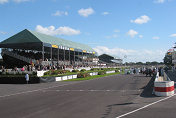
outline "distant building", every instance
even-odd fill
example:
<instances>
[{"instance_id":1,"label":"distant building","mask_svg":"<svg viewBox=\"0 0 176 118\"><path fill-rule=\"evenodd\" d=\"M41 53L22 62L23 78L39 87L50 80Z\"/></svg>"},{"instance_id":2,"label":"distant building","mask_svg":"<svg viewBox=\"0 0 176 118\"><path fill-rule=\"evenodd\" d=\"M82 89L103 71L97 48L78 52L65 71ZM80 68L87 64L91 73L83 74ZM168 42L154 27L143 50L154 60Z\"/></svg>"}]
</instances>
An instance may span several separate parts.
<instances>
[{"instance_id":1,"label":"distant building","mask_svg":"<svg viewBox=\"0 0 176 118\"><path fill-rule=\"evenodd\" d=\"M99 58L99 62L100 64L104 64L117 65L121 65L123 62L123 60L119 58L106 54L103 54L98 57Z\"/></svg>"}]
</instances>

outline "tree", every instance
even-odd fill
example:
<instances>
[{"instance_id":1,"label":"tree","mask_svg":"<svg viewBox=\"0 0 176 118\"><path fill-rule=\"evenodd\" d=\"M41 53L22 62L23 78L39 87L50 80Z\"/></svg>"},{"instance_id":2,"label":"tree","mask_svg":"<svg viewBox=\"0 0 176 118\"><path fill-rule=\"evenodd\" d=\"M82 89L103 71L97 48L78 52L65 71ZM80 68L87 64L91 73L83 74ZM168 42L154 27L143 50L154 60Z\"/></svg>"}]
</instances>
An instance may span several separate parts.
<instances>
[{"instance_id":1,"label":"tree","mask_svg":"<svg viewBox=\"0 0 176 118\"><path fill-rule=\"evenodd\" d=\"M172 55L170 55L166 54L164 58L164 64L168 66L171 66L172 64Z\"/></svg>"},{"instance_id":2,"label":"tree","mask_svg":"<svg viewBox=\"0 0 176 118\"><path fill-rule=\"evenodd\" d=\"M136 62L137 65L143 65L143 63L141 62Z\"/></svg>"},{"instance_id":3,"label":"tree","mask_svg":"<svg viewBox=\"0 0 176 118\"><path fill-rule=\"evenodd\" d=\"M150 65L158 65L158 62L154 61L150 63L152 64Z\"/></svg>"},{"instance_id":4,"label":"tree","mask_svg":"<svg viewBox=\"0 0 176 118\"><path fill-rule=\"evenodd\" d=\"M151 65L151 62L146 62L146 65Z\"/></svg>"}]
</instances>

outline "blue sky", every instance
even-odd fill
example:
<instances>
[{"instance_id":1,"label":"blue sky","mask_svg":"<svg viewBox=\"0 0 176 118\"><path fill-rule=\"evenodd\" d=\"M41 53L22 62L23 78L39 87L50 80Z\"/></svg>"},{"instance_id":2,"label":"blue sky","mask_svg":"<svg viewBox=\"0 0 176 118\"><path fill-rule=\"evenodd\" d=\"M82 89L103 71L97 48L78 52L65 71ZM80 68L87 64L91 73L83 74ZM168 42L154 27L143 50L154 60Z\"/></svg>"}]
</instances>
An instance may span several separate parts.
<instances>
[{"instance_id":1,"label":"blue sky","mask_svg":"<svg viewBox=\"0 0 176 118\"><path fill-rule=\"evenodd\" d=\"M34 30L39 32L77 42L86 44L90 46L96 50L100 54L105 53L116 56L122 58L127 55L126 61L131 61L135 62L140 61L144 62L149 61L162 61L167 50L171 48L175 42L176 36L176 16L173 11L176 11L176 0L0 0L0 41L1 41L19 32L24 29Z\"/></svg>"}]
</instances>

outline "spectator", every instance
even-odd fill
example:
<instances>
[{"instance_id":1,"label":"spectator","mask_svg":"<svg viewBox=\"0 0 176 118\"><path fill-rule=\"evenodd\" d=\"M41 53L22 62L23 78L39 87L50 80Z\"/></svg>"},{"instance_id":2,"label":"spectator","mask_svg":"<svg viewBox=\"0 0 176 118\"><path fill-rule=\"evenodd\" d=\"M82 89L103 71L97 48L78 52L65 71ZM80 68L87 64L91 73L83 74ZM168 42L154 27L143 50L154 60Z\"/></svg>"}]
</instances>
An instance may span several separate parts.
<instances>
[{"instance_id":1,"label":"spectator","mask_svg":"<svg viewBox=\"0 0 176 118\"><path fill-rule=\"evenodd\" d=\"M25 68L23 67L22 66L21 71L25 71Z\"/></svg>"}]
</instances>

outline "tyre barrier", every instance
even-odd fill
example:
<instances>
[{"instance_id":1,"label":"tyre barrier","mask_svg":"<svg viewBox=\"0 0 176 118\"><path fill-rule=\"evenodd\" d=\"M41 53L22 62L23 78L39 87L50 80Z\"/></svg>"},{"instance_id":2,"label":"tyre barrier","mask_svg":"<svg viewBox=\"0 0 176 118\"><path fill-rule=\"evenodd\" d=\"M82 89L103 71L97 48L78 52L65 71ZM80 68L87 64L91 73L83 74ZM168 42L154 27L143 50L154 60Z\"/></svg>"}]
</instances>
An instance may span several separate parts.
<instances>
[{"instance_id":1,"label":"tyre barrier","mask_svg":"<svg viewBox=\"0 0 176 118\"><path fill-rule=\"evenodd\" d=\"M159 75L158 72L154 83L154 92L156 96L169 96L174 95L174 89L175 91L174 85L174 81L158 81L159 76L157 75Z\"/></svg>"},{"instance_id":2,"label":"tyre barrier","mask_svg":"<svg viewBox=\"0 0 176 118\"><path fill-rule=\"evenodd\" d=\"M165 81L161 82L155 82L154 85L155 95L158 96L170 96L174 94L174 81Z\"/></svg>"}]
</instances>

